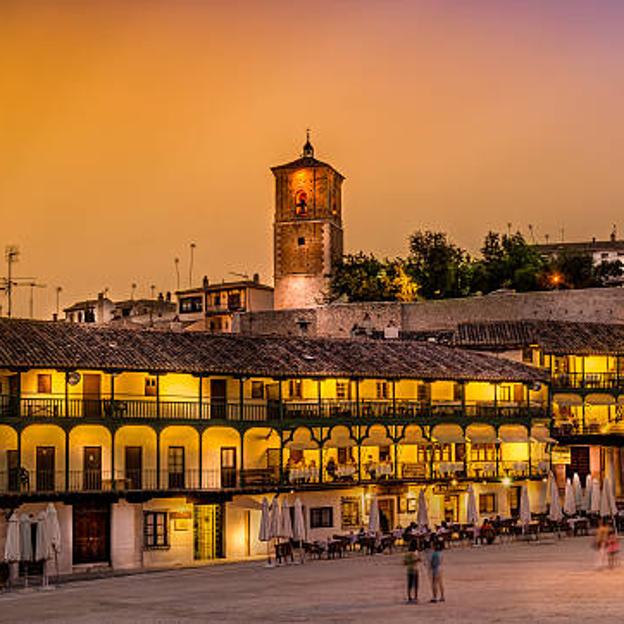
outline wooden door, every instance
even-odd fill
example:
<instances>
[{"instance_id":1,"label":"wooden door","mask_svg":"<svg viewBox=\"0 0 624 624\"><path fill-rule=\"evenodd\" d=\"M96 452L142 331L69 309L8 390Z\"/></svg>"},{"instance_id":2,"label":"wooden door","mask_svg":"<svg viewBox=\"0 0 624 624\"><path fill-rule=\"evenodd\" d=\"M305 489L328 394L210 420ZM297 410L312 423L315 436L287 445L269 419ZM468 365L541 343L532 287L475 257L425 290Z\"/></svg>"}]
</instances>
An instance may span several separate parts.
<instances>
[{"instance_id":1,"label":"wooden door","mask_svg":"<svg viewBox=\"0 0 624 624\"><path fill-rule=\"evenodd\" d=\"M110 506L105 503L74 503L73 508L73 564L108 563L110 556Z\"/></svg>"},{"instance_id":2,"label":"wooden door","mask_svg":"<svg viewBox=\"0 0 624 624\"><path fill-rule=\"evenodd\" d=\"M225 379L211 379L210 386L211 418L226 419L227 417L227 383Z\"/></svg>"},{"instance_id":3,"label":"wooden door","mask_svg":"<svg viewBox=\"0 0 624 624\"><path fill-rule=\"evenodd\" d=\"M7 450L6 454L7 460L8 491L13 492L19 491L19 458L17 450Z\"/></svg>"},{"instance_id":4,"label":"wooden door","mask_svg":"<svg viewBox=\"0 0 624 624\"><path fill-rule=\"evenodd\" d=\"M394 514L394 498L382 498L378 500L380 523L380 530L385 533L392 531L395 527Z\"/></svg>"},{"instance_id":5,"label":"wooden door","mask_svg":"<svg viewBox=\"0 0 624 624\"><path fill-rule=\"evenodd\" d=\"M457 523L459 520L459 495L444 495L443 506L443 512L444 520L448 523Z\"/></svg>"},{"instance_id":6,"label":"wooden door","mask_svg":"<svg viewBox=\"0 0 624 624\"><path fill-rule=\"evenodd\" d=\"M183 489L185 486L185 448L182 446L170 446L168 449L168 475L169 489Z\"/></svg>"},{"instance_id":7,"label":"wooden door","mask_svg":"<svg viewBox=\"0 0 624 624\"><path fill-rule=\"evenodd\" d=\"M571 446L571 460L569 465L566 465L566 478L573 479L574 473L578 473L582 484L584 485L588 474L590 473L590 446Z\"/></svg>"},{"instance_id":8,"label":"wooden door","mask_svg":"<svg viewBox=\"0 0 624 624\"><path fill-rule=\"evenodd\" d=\"M125 471L126 487L129 489L142 489L142 447L138 446L125 446Z\"/></svg>"},{"instance_id":9,"label":"wooden door","mask_svg":"<svg viewBox=\"0 0 624 624\"><path fill-rule=\"evenodd\" d=\"M83 490L93 491L97 491L101 490L102 482L102 452L101 447L89 446L83 447Z\"/></svg>"},{"instance_id":10,"label":"wooden door","mask_svg":"<svg viewBox=\"0 0 624 624\"><path fill-rule=\"evenodd\" d=\"M99 418L101 415L101 376L98 374L83 374L83 413L85 418Z\"/></svg>"},{"instance_id":11,"label":"wooden door","mask_svg":"<svg viewBox=\"0 0 624 624\"><path fill-rule=\"evenodd\" d=\"M231 488L236 486L236 447L221 447L221 487L226 487Z\"/></svg>"},{"instance_id":12,"label":"wooden door","mask_svg":"<svg viewBox=\"0 0 624 624\"><path fill-rule=\"evenodd\" d=\"M36 487L37 491L43 491L47 492L54 491L55 483L55 447L51 446L38 446L36 449Z\"/></svg>"}]
</instances>

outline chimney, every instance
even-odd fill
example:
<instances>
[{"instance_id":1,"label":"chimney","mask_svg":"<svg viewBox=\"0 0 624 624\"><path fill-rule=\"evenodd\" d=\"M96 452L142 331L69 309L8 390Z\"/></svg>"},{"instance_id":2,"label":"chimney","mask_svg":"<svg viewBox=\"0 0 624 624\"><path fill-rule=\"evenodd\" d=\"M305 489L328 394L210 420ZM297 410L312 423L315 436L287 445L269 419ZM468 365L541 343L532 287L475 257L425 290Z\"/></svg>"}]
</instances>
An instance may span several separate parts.
<instances>
[{"instance_id":1,"label":"chimney","mask_svg":"<svg viewBox=\"0 0 624 624\"><path fill-rule=\"evenodd\" d=\"M162 292L159 292L158 297L158 302L163 302L164 298L164 296Z\"/></svg>"},{"instance_id":2,"label":"chimney","mask_svg":"<svg viewBox=\"0 0 624 624\"><path fill-rule=\"evenodd\" d=\"M610 237L611 242L616 242L617 238L617 229L615 223L612 228L611 234Z\"/></svg>"},{"instance_id":3,"label":"chimney","mask_svg":"<svg viewBox=\"0 0 624 624\"><path fill-rule=\"evenodd\" d=\"M253 276L253 281L255 284L259 284L260 282L260 278L259 273L254 273Z\"/></svg>"},{"instance_id":4,"label":"chimney","mask_svg":"<svg viewBox=\"0 0 624 624\"><path fill-rule=\"evenodd\" d=\"M207 276L206 275L203 277L202 284L204 290L206 290L208 288L209 284L209 280Z\"/></svg>"},{"instance_id":5,"label":"chimney","mask_svg":"<svg viewBox=\"0 0 624 624\"><path fill-rule=\"evenodd\" d=\"M171 292L169 291L167 291L165 298L165 299L167 302L171 302Z\"/></svg>"}]
</instances>

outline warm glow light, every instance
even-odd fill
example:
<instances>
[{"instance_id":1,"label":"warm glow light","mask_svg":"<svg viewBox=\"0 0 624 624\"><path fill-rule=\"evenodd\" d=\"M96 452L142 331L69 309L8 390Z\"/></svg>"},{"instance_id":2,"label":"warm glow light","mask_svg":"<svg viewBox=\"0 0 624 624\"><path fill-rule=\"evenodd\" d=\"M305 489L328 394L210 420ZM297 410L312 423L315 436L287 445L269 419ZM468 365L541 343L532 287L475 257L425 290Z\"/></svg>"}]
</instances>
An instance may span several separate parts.
<instances>
[{"instance_id":1,"label":"warm glow light","mask_svg":"<svg viewBox=\"0 0 624 624\"><path fill-rule=\"evenodd\" d=\"M512 481L510 477L504 477L502 480L502 484L506 487L510 486Z\"/></svg>"}]
</instances>

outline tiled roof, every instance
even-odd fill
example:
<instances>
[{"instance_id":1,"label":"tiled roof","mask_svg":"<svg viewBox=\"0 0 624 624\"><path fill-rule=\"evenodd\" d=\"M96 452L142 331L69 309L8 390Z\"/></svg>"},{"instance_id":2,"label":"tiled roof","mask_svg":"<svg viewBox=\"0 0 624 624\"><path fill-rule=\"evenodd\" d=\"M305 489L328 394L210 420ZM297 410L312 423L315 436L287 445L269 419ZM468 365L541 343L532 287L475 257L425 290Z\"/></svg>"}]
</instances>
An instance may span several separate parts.
<instances>
[{"instance_id":1,"label":"tiled roof","mask_svg":"<svg viewBox=\"0 0 624 624\"><path fill-rule=\"evenodd\" d=\"M309 376L364 377L532 382L546 380L544 372L505 359L425 342L397 340L380 341L226 335L215 335L204 332L184 332L136 330L89 326L60 322L1 319L0 324L0 368L39 368L129 370L170 372L238 374L248 376Z\"/></svg>"},{"instance_id":2,"label":"tiled roof","mask_svg":"<svg viewBox=\"0 0 624 624\"><path fill-rule=\"evenodd\" d=\"M599 323L538 320L527 320L523 321L500 321L477 323L461 323L448 343L465 348L476 348L490 350L516 349L537 344L544 352L556 355L575 354L580 355L603 354L624 354L624 325Z\"/></svg>"},{"instance_id":3,"label":"tiled roof","mask_svg":"<svg viewBox=\"0 0 624 624\"><path fill-rule=\"evenodd\" d=\"M285 164L270 168L273 172L280 170L288 169L319 168L325 167L332 170L344 179L344 177L335 168L328 164L313 157L303 156L295 160Z\"/></svg>"}]
</instances>

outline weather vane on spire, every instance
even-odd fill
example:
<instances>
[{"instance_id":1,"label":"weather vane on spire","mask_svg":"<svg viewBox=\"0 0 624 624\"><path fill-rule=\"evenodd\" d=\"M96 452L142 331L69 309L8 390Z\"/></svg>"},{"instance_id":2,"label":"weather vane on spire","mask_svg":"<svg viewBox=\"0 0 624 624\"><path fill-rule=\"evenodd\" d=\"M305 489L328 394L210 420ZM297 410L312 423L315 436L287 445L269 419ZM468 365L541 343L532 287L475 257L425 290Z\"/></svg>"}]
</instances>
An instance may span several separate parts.
<instances>
[{"instance_id":1,"label":"weather vane on spire","mask_svg":"<svg viewBox=\"0 0 624 624\"><path fill-rule=\"evenodd\" d=\"M310 141L310 130L308 127L306 130L306 143L304 144L302 157L307 157L314 158L314 149Z\"/></svg>"}]
</instances>

